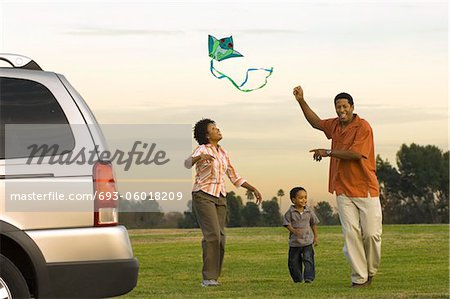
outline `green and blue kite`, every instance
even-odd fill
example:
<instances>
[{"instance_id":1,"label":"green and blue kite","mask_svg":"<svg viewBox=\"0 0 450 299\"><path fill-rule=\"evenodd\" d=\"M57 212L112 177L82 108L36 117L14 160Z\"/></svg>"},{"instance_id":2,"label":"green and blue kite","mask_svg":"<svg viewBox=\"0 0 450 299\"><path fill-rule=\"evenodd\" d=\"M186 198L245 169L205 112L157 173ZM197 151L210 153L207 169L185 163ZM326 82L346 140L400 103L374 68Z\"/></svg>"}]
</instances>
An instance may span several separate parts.
<instances>
[{"instance_id":1,"label":"green and blue kite","mask_svg":"<svg viewBox=\"0 0 450 299\"><path fill-rule=\"evenodd\" d=\"M269 69L265 68L249 68L246 73L245 80L241 84L237 84L233 79L219 71L214 67L214 60L219 61L219 62L226 59L236 57L243 57L243 55L236 51L234 49L232 36L224 38L219 40L209 34L208 39L209 57L211 58L210 67L210 71L216 78L221 79L225 78L229 80L237 89L244 92L248 92L259 89L263 87L267 84L267 79L271 76L273 71L273 66ZM256 88L252 89L243 89L244 85L248 82L248 76L250 71L256 71L258 70L266 71L268 73L265 78L265 82L260 86Z\"/></svg>"}]
</instances>

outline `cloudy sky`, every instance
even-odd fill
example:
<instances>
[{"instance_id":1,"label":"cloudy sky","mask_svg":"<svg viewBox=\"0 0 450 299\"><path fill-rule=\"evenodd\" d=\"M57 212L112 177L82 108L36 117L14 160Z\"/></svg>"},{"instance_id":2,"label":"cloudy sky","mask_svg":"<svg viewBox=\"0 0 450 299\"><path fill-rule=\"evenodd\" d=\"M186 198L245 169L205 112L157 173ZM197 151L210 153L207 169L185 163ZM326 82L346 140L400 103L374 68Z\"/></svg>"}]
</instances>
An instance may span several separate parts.
<instances>
[{"instance_id":1,"label":"cloudy sky","mask_svg":"<svg viewBox=\"0 0 450 299\"><path fill-rule=\"evenodd\" d=\"M192 124L204 116L215 120L225 136L221 144L228 150L239 173L260 189L266 199L271 199L281 187L287 193L293 187L299 185L306 187L313 202L328 200L334 205L334 196L327 193L328 160L314 163L308 149L331 146L322 133L312 129L303 117L292 95L292 88L299 84L303 86L306 100L321 118L335 116L332 100L337 93L344 91L351 93L355 100L355 112L370 122L375 132L376 153L395 164L395 154L403 143L433 144L448 151L448 103L447 99L448 35L448 10L446 1L341 1L335 0L299 1L68 1L0 1L0 52L17 53L31 57L44 69L64 74L86 100L102 124ZM208 33L218 38L233 35L235 48L245 56L220 62L216 66L239 81L248 67L274 67L274 73L264 89L248 93L239 92L225 80L215 79L210 73L207 46ZM249 81L256 86L261 78L256 75ZM289 199L285 197L282 208L287 209ZM239 195L244 195L244 190L238 190Z\"/></svg>"}]
</instances>

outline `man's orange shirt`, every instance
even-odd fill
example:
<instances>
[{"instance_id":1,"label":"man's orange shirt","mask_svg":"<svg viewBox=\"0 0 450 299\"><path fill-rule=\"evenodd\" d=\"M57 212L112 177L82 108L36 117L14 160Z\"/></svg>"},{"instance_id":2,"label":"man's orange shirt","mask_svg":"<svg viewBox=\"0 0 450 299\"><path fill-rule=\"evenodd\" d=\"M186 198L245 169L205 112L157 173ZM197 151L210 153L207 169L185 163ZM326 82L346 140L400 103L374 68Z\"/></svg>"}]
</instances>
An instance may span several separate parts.
<instances>
[{"instance_id":1,"label":"man's orange shirt","mask_svg":"<svg viewBox=\"0 0 450 299\"><path fill-rule=\"evenodd\" d=\"M343 130L338 118L322 120L320 125L328 139L332 139L332 150L349 150L361 154L362 156L361 160L347 160L331 157L329 173L329 193L336 192L336 195L345 195L351 197L366 197L370 194L371 197L379 196L379 187L376 172L373 135L372 129L368 122L354 114L354 119Z\"/></svg>"}]
</instances>

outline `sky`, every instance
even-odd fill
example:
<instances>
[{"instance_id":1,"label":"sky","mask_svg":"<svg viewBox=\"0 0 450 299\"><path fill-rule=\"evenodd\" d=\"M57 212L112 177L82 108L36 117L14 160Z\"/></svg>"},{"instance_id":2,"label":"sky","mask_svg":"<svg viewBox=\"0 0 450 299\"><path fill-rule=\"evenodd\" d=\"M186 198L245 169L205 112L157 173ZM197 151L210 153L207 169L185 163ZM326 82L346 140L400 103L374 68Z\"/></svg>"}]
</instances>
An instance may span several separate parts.
<instances>
[{"instance_id":1,"label":"sky","mask_svg":"<svg viewBox=\"0 0 450 299\"><path fill-rule=\"evenodd\" d=\"M308 190L311 205L324 200L334 205L334 196L328 193L328 159L315 163L309 151L313 148L330 148L330 143L322 132L313 129L305 120L291 90L298 85L302 85L308 105L322 118L335 117L333 97L343 91L350 93L355 101L355 112L370 123L375 133L375 152L395 165L395 155L402 144L432 144L448 151L448 10L446 1L238 1L14 1L0 0L0 52L22 54L35 60L43 69L63 74L84 98L101 124L193 124L202 117L214 118L224 137L220 144L227 149L239 174L260 190L265 199L270 199L282 188L287 195L291 187L302 186ZM239 81L248 67L274 67L274 72L265 88L249 93L238 92L228 81L215 79L210 73L207 41L208 33L219 38L233 35L235 49L245 56L216 63L217 68ZM236 189L230 183L227 188L245 198L245 189ZM263 79L256 74L249 82L256 87ZM283 197L282 212L289 206L288 196Z\"/></svg>"}]
</instances>

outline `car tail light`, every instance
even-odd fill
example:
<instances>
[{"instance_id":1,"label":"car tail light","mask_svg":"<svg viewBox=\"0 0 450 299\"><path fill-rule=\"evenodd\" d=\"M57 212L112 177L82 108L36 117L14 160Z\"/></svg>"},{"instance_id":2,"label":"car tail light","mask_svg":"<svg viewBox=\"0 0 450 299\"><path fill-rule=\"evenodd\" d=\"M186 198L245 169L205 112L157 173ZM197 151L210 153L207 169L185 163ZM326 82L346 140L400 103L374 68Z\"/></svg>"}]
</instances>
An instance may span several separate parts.
<instances>
[{"instance_id":1,"label":"car tail light","mask_svg":"<svg viewBox=\"0 0 450 299\"><path fill-rule=\"evenodd\" d=\"M94 209L94 226L113 226L118 224L118 193L116 189L116 185L114 175L113 168L110 162L99 161L94 165L93 176L95 200Z\"/></svg>"}]
</instances>

